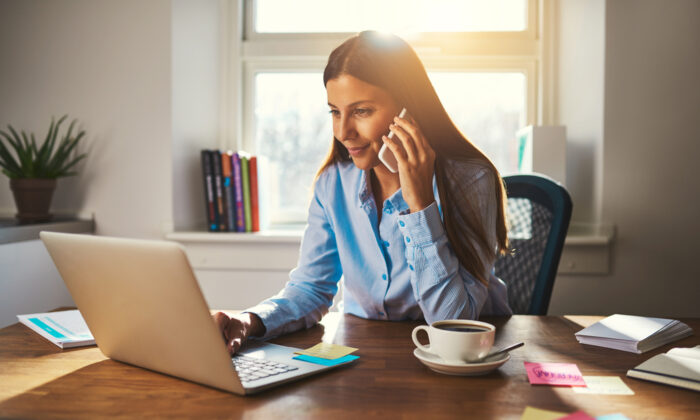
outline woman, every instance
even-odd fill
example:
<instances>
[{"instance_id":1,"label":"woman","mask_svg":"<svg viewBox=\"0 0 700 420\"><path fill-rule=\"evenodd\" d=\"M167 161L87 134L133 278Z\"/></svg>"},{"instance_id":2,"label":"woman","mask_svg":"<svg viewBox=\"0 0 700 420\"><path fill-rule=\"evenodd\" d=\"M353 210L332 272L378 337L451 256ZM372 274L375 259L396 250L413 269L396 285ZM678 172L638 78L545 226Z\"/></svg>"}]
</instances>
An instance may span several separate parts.
<instances>
[{"instance_id":1,"label":"woman","mask_svg":"<svg viewBox=\"0 0 700 420\"><path fill-rule=\"evenodd\" d=\"M230 318L221 312L214 315L231 353L235 353L249 336L268 338L314 325L328 310L336 293L339 279L344 276L343 311L360 317L387 320L413 320L423 318L429 323L443 319L466 318L474 319L482 315L510 314L505 284L492 273L497 253L507 250L503 182L492 163L462 135L445 112L419 59L410 46L398 37L369 31L350 38L332 52L324 72L324 82L333 123L333 142L329 155L317 173L298 265L290 274L290 280L280 293L241 314ZM385 143L398 160L398 173L391 173L380 161L377 153ZM404 106L410 114L405 118L396 117Z\"/></svg>"}]
</instances>

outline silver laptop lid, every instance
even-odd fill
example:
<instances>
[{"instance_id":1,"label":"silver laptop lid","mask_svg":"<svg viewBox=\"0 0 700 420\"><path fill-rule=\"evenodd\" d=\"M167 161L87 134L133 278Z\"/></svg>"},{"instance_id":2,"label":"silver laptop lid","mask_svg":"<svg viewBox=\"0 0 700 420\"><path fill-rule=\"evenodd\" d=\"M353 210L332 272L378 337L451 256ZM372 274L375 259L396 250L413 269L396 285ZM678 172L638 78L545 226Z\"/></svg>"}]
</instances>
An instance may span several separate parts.
<instances>
[{"instance_id":1,"label":"silver laptop lid","mask_svg":"<svg viewBox=\"0 0 700 420\"><path fill-rule=\"evenodd\" d=\"M215 325L184 251L180 245L171 242L128 239L45 232L41 232L40 236L102 352L110 358L239 394L245 394L220 334Z\"/></svg>"}]
</instances>

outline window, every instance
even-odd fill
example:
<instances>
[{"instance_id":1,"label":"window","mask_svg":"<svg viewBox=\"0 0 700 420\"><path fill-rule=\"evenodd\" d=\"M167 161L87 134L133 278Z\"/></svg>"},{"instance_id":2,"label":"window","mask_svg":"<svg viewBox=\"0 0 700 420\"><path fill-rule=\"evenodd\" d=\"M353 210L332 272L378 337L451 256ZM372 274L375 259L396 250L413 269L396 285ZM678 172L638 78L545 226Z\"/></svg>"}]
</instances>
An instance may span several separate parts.
<instances>
[{"instance_id":1,"label":"window","mask_svg":"<svg viewBox=\"0 0 700 420\"><path fill-rule=\"evenodd\" d=\"M264 176L268 223L304 223L314 175L330 148L332 133L322 73L329 52L352 34L365 29L383 29L395 32L408 41L418 52L447 111L466 136L486 153L503 173L513 173L517 167L515 133L520 127L537 122L538 95L538 70L541 66L540 47L536 28L537 0L349 0L250 0L243 2L242 14L233 13L235 19L244 23L245 30L239 35L237 53L233 60L234 85L242 98L241 112L232 116L241 140L235 146L264 157L267 162Z\"/></svg>"},{"instance_id":2,"label":"window","mask_svg":"<svg viewBox=\"0 0 700 420\"><path fill-rule=\"evenodd\" d=\"M358 32L368 28L392 32L438 32L521 31L527 28L526 0L364 0L342 1L314 0L256 0L254 6L254 30L259 33L319 33L342 32L347 33Z\"/></svg>"}]
</instances>

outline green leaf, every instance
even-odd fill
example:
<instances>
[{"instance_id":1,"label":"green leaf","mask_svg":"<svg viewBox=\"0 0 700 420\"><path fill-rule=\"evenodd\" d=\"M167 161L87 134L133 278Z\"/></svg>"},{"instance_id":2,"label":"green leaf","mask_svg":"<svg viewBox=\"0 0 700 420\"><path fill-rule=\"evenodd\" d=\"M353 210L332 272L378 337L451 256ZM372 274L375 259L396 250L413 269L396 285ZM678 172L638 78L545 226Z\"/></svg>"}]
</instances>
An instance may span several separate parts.
<instances>
[{"instance_id":1,"label":"green leaf","mask_svg":"<svg viewBox=\"0 0 700 420\"><path fill-rule=\"evenodd\" d=\"M58 174L58 176L65 171L64 166L64 161L68 158L70 153L77 145L81 137L77 137L72 140L66 138L64 142L62 142L57 153L55 157L55 163L52 167L52 171Z\"/></svg>"},{"instance_id":2,"label":"green leaf","mask_svg":"<svg viewBox=\"0 0 700 420\"><path fill-rule=\"evenodd\" d=\"M48 132L42 146L37 154L37 159L47 163L48 159L51 152L50 143L51 132L53 131L54 122L53 117Z\"/></svg>"},{"instance_id":3,"label":"green leaf","mask_svg":"<svg viewBox=\"0 0 700 420\"><path fill-rule=\"evenodd\" d=\"M8 137L9 140L15 149L15 150L19 150L22 146L20 137L11 125L8 124L8 128L12 134L13 136L12 138Z\"/></svg>"},{"instance_id":4,"label":"green leaf","mask_svg":"<svg viewBox=\"0 0 700 420\"><path fill-rule=\"evenodd\" d=\"M19 164L10 151L0 139L0 159L7 165L8 165L10 170L19 173L21 173L20 165ZM11 139L8 134L0 130L0 135L6 138L12 145Z\"/></svg>"},{"instance_id":5,"label":"green leaf","mask_svg":"<svg viewBox=\"0 0 700 420\"><path fill-rule=\"evenodd\" d=\"M86 157L86 153L71 157L77 149L80 140L85 136L85 132L81 131L73 138L73 134L77 123L77 118L71 121L64 136L59 134L62 125L69 116L64 114L59 120L52 119L44 141L39 145L34 134L23 131L18 132L11 125L7 126L10 133L0 130L0 167L3 173L12 178L52 178L75 175L76 171L70 171L75 165Z\"/></svg>"},{"instance_id":6,"label":"green leaf","mask_svg":"<svg viewBox=\"0 0 700 420\"><path fill-rule=\"evenodd\" d=\"M50 163L53 158L50 156L54 148L60 126L62 122L66 119L67 115L64 115L64 116L60 118L56 124L55 123L53 133L49 133L51 134L50 144L49 147L49 156L47 156L47 164L51 164Z\"/></svg>"},{"instance_id":7,"label":"green leaf","mask_svg":"<svg viewBox=\"0 0 700 420\"><path fill-rule=\"evenodd\" d=\"M21 131L23 144L24 144L24 153L25 153L23 165L26 169L26 172L29 177L36 177L34 170L34 164L33 153L32 148L27 135L24 131Z\"/></svg>"}]
</instances>

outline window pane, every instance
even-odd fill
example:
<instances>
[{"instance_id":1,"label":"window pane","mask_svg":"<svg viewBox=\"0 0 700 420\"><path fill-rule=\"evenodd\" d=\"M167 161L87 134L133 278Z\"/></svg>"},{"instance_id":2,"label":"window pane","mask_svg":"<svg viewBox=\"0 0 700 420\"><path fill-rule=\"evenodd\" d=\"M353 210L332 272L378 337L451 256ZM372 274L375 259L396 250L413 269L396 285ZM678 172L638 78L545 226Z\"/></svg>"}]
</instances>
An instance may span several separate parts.
<instances>
[{"instance_id":1,"label":"window pane","mask_svg":"<svg viewBox=\"0 0 700 420\"><path fill-rule=\"evenodd\" d=\"M516 173L518 166L517 149L515 139L515 132L526 124L526 82L524 74L515 72L511 73L442 72L430 72L429 76L448 114L468 139L483 151L493 162L502 174Z\"/></svg>"},{"instance_id":2,"label":"window pane","mask_svg":"<svg viewBox=\"0 0 700 420\"><path fill-rule=\"evenodd\" d=\"M305 220L314 176L330 147L332 139L332 131L331 120L328 114L327 99L321 73L258 73L255 78L255 130L256 154L266 157L268 164L264 176L268 185L264 186L269 221L273 223L297 222Z\"/></svg>"},{"instance_id":3,"label":"window pane","mask_svg":"<svg viewBox=\"0 0 700 420\"><path fill-rule=\"evenodd\" d=\"M255 28L257 32L273 33L357 32L370 29L400 33L413 32L462 32L485 31L521 31L527 28L527 0L326 0L256 0L255 5Z\"/></svg>"},{"instance_id":4,"label":"window pane","mask_svg":"<svg viewBox=\"0 0 700 420\"><path fill-rule=\"evenodd\" d=\"M314 176L330 147L332 136L331 120L328 114L327 100L321 73L258 73L255 79L255 130L256 154L266 158L269 164L260 180L267 179L261 189L265 191L269 222L274 223L299 222L305 221ZM488 156L503 174L517 172L517 149L515 145L515 133L525 123L525 76L521 73L431 72L430 77L449 115L466 136Z\"/></svg>"}]
</instances>

